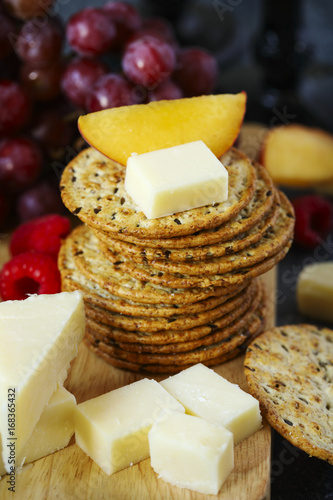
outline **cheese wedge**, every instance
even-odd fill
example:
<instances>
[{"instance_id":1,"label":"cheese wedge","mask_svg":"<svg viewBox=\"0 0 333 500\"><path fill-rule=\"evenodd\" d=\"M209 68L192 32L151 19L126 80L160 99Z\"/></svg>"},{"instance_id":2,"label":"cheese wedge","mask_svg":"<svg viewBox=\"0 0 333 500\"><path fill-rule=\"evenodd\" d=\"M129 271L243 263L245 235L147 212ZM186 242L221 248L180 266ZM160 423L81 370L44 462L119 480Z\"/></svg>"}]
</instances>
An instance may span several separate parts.
<instances>
[{"instance_id":1,"label":"cheese wedge","mask_svg":"<svg viewBox=\"0 0 333 500\"><path fill-rule=\"evenodd\" d=\"M22 452L46 405L57 388L65 381L71 360L77 355L79 342L83 339L85 327L85 317L83 299L79 291L47 295L34 295L22 301L8 301L0 303L0 420L1 452L5 470L10 473L12 466L20 466L23 460Z\"/></svg>"},{"instance_id":2,"label":"cheese wedge","mask_svg":"<svg viewBox=\"0 0 333 500\"><path fill-rule=\"evenodd\" d=\"M106 474L110 475L114 473L149 457L148 433L154 422L161 420L173 412L185 412L184 408L166 391L155 380L143 379L77 405L75 415L75 435L77 445L89 456L93 459Z\"/></svg>"},{"instance_id":3,"label":"cheese wedge","mask_svg":"<svg viewBox=\"0 0 333 500\"><path fill-rule=\"evenodd\" d=\"M76 405L76 400L73 394L72 394L62 386L51 396L51 399L45 407L31 435L23 449L21 454L25 464L30 463L57 451L67 446L74 433L74 412ZM2 463L0 463L0 476L4 475L6 472Z\"/></svg>"},{"instance_id":4,"label":"cheese wedge","mask_svg":"<svg viewBox=\"0 0 333 500\"><path fill-rule=\"evenodd\" d=\"M262 426L262 421L259 406L259 402L253 397L241 389L238 385L231 383L218 374L213 370L200 363L185 370L162 381L161 385L185 407L186 413L203 418L213 423L224 427L233 433L235 445L258 430Z\"/></svg>"},{"instance_id":5,"label":"cheese wedge","mask_svg":"<svg viewBox=\"0 0 333 500\"><path fill-rule=\"evenodd\" d=\"M217 495L222 485L234 467L233 434L224 428L211 423L206 420L186 414L174 413L163 420L154 424L148 434L151 465L160 478L176 486L191 489L201 493Z\"/></svg>"}]
</instances>

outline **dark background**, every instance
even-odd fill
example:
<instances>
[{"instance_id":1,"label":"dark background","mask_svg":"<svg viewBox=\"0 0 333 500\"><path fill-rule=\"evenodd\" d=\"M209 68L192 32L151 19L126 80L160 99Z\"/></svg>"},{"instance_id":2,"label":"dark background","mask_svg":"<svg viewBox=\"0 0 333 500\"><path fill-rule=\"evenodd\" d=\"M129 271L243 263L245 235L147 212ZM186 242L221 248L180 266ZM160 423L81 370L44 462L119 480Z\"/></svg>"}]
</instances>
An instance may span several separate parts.
<instances>
[{"instance_id":1,"label":"dark background","mask_svg":"<svg viewBox=\"0 0 333 500\"><path fill-rule=\"evenodd\" d=\"M163 15L173 22L179 40L184 45L197 45L206 48L215 54L219 63L219 78L217 92L236 92L244 90L248 93L248 105L245 120L263 123L269 126L287 123L303 123L310 126L319 127L333 133L333 2L326 0L279 1L261 0L153 1L130 1L146 16ZM273 431L271 486L271 500L333 500L333 466L316 458L312 458L283 439ZM294 245L279 267L277 298L277 325L291 324L309 321L298 313L295 290L299 271L307 263L320 259L333 260L332 252L323 243L322 247L310 252ZM80 0L82 1L63 0L57 4L61 17L66 20L73 13L88 5L103 5L104 1ZM292 198L304 192L291 192L286 189L286 193Z\"/></svg>"}]
</instances>

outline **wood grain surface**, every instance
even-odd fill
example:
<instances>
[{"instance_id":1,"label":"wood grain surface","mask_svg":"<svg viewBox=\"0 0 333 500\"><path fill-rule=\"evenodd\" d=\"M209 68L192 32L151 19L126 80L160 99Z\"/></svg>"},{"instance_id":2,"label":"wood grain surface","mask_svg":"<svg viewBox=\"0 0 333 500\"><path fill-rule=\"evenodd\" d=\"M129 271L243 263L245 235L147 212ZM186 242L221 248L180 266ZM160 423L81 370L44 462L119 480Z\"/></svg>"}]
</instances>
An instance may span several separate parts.
<instances>
[{"instance_id":1,"label":"wood grain surface","mask_svg":"<svg viewBox=\"0 0 333 500\"><path fill-rule=\"evenodd\" d=\"M23 467L16 475L15 494L8 490L8 476L3 477L0 482L0 499L5 500L9 499L30 500L146 500L204 500L207 496L192 491L171 486L160 479L151 467L149 459L143 461L109 477L76 445L73 437L69 445L62 450ZM220 500L252 500L269 499L269 489L271 450L271 428L265 421L262 429L235 447L235 464L234 469L217 496L209 496ZM75 396L78 403L133 382L144 377L139 375L114 368L95 355L82 342L78 356L73 362L65 385ZM243 369L243 356L214 368L217 372L246 390L246 385ZM273 326L275 315L275 293L276 269L268 273L263 278L269 290L269 311L268 326ZM0 242L0 266L9 257L5 237ZM155 379L160 381L162 376Z\"/></svg>"}]
</instances>

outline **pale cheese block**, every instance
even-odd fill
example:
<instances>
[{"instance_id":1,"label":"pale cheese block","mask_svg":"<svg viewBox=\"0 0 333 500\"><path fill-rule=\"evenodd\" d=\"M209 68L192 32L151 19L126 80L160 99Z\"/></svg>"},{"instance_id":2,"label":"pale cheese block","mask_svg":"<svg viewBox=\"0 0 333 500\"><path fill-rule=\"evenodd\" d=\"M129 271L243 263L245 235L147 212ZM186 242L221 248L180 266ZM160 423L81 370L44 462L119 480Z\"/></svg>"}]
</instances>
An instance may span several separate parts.
<instances>
[{"instance_id":1,"label":"pale cheese block","mask_svg":"<svg viewBox=\"0 0 333 500\"><path fill-rule=\"evenodd\" d=\"M0 303L0 420L0 430L3 463L6 471L11 472L13 466L20 466L22 461L22 452L46 405L57 388L65 382L70 363L77 354L79 344L83 338L85 329L85 315L82 294L77 291L46 295L33 295L22 301L7 301Z\"/></svg>"},{"instance_id":2,"label":"pale cheese block","mask_svg":"<svg viewBox=\"0 0 333 500\"><path fill-rule=\"evenodd\" d=\"M154 424L148 434L151 465L160 478L176 486L193 490L205 494L217 495L223 484L234 467L233 436L231 432L206 420L186 414L174 413L163 420Z\"/></svg>"},{"instance_id":3,"label":"pale cheese block","mask_svg":"<svg viewBox=\"0 0 333 500\"><path fill-rule=\"evenodd\" d=\"M306 316L316 319L326 321L333 323L333 262L323 262L319 263L315 263L305 266L298 277L297 286L297 299L299 311Z\"/></svg>"},{"instance_id":4,"label":"pale cheese block","mask_svg":"<svg viewBox=\"0 0 333 500\"><path fill-rule=\"evenodd\" d=\"M51 396L51 399L45 407L31 435L21 453L22 460L27 464L53 453L67 446L74 433L74 412L76 404L76 400L73 394L72 394L62 386ZM5 474L3 463L0 463L0 476Z\"/></svg>"},{"instance_id":5,"label":"pale cheese block","mask_svg":"<svg viewBox=\"0 0 333 500\"><path fill-rule=\"evenodd\" d=\"M206 145L201 140L137 155L133 155L128 159L125 178L125 189L148 219L157 218L198 207L225 201L228 197L228 171Z\"/></svg>"},{"instance_id":6,"label":"pale cheese block","mask_svg":"<svg viewBox=\"0 0 333 500\"><path fill-rule=\"evenodd\" d=\"M203 418L215 424L223 426L233 433L235 445L261 428L262 424L262 420L259 407L259 402L249 394L242 390L238 385L231 383L211 369L199 363L187 369L160 382L162 386L184 406L187 414Z\"/></svg>"},{"instance_id":7,"label":"pale cheese block","mask_svg":"<svg viewBox=\"0 0 333 500\"><path fill-rule=\"evenodd\" d=\"M154 380L143 379L77 405L75 415L75 436L77 445L108 475L112 474L149 457L148 433L154 422L161 420L173 412L185 412L183 406L178 402Z\"/></svg>"}]
</instances>

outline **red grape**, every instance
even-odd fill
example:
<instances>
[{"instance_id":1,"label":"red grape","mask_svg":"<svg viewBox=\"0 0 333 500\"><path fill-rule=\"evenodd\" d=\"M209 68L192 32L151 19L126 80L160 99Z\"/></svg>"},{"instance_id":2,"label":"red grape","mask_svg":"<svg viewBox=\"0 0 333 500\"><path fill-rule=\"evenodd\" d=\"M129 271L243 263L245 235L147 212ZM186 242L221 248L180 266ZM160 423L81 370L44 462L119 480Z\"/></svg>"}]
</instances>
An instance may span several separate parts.
<instances>
[{"instance_id":1,"label":"red grape","mask_svg":"<svg viewBox=\"0 0 333 500\"><path fill-rule=\"evenodd\" d=\"M121 48L131 35L140 28L142 23L140 15L135 7L125 2L117 1L108 1L104 6L105 11L107 12L110 18L114 22L116 29L116 36L112 48L117 49Z\"/></svg>"},{"instance_id":2,"label":"red grape","mask_svg":"<svg viewBox=\"0 0 333 500\"><path fill-rule=\"evenodd\" d=\"M20 79L22 84L28 93L33 99L43 101L52 99L59 95L61 90L61 81L63 70L63 64L59 61L57 61L50 66L39 68L27 63L22 65L20 72Z\"/></svg>"},{"instance_id":3,"label":"red grape","mask_svg":"<svg viewBox=\"0 0 333 500\"><path fill-rule=\"evenodd\" d=\"M11 80L0 80L0 135L4 134L9 135L21 129L25 125L26 125L30 117L31 109L31 102L26 92L20 84Z\"/></svg>"},{"instance_id":4,"label":"red grape","mask_svg":"<svg viewBox=\"0 0 333 500\"><path fill-rule=\"evenodd\" d=\"M37 218L47 214L56 213L64 213L64 206L61 199L58 187L54 185L51 181L44 180L27 190L18 197L16 209L21 222L23 222Z\"/></svg>"},{"instance_id":5,"label":"red grape","mask_svg":"<svg viewBox=\"0 0 333 500\"><path fill-rule=\"evenodd\" d=\"M216 59L207 51L203 49L193 47L189 47L180 51L178 58L177 67L173 75L173 77L178 84L183 90L186 96L195 96L212 93L216 84L218 69Z\"/></svg>"},{"instance_id":6,"label":"red grape","mask_svg":"<svg viewBox=\"0 0 333 500\"><path fill-rule=\"evenodd\" d=\"M134 83L149 88L153 88L161 83L168 78L175 69L176 59L175 52L171 45L166 41L155 36L145 35L141 37L129 42L125 49L122 61L123 70L127 77Z\"/></svg>"},{"instance_id":7,"label":"red grape","mask_svg":"<svg viewBox=\"0 0 333 500\"><path fill-rule=\"evenodd\" d=\"M36 67L42 67L47 66L59 57L62 46L62 32L58 24L54 23L51 19L48 19L46 24L39 26L34 20L30 20L23 24L16 43L16 52L21 59L26 62L32 64Z\"/></svg>"},{"instance_id":8,"label":"red grape","mask_svg":"<svg viewBox=\"0 0 333 500\"><path fill-rule=\"evenodd\" d=\"M90 94L88 94L86 102L86 107L89 112L93 112L109 108L133 104L136 102L132 86L123 76L109 73L109 74L100 77L95 84Z\"/></svg>"},{"instance_id":9,"label":"red grape","mask_svg":"<svg viewBox=\"0 0 333 500\"><path fill-rule=\"evenodd\" d=\"M150 102L151 101L166 100L179 99L183 97L183 93L179 86L170 79L165 81L155 89L150 92L148 97Z\"/></svg>"},{"instance_id":10,"label":"red grape","mask_svg":"<svg viewBox=\"0 0 333 500\"><path fill-rule=\"evenodd\" d=\"M39 146L33 141L29 139L21 137L14 137L16 138L4 139L0 144L0 184L2 189L9 193L17 193L31 186L36 180L41 172L42 162L42 155Z\"/></svg>"},{"instance_id":11,"label":"red grape","mask_svg":"<svg viewBox=\"0 0 333 500\"><path fill-rule=\"evenodd\" d=\"M98 8L86 8L73 15L68 22L66 32L68 42L75 51L81 55L89 57L97 56L107 52L111 47L114 42L116 35L116 28L109 15L108 17L103 10Z\"/></svg>"},{"instance_id":12,"label":"red grape","mask_svg":"<svg viewBox=\"0 0 333 500\"><path fill-rule=\"evenodd\" d=\"M0 59L2 59L11 53L13 49L10 39L11 35L15 35L16 31L16 27L12 19L3 12L0 12Z\"/></svg>"},{"instance_id":13,"label":"red grape","mask_svg":"<svg viewBox=\"0 0 333 500\"><path fill-rule=\"evenodd\" d=\"M105 64L96 59L78 58L69 63L66 68L62 77L62 82L61 84L63 92L70 102L79 107L84 108L88 93L89 93L95 83L101 76L106 74L108 70Z\"/></svg>"}]
</instances>

